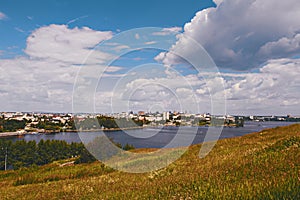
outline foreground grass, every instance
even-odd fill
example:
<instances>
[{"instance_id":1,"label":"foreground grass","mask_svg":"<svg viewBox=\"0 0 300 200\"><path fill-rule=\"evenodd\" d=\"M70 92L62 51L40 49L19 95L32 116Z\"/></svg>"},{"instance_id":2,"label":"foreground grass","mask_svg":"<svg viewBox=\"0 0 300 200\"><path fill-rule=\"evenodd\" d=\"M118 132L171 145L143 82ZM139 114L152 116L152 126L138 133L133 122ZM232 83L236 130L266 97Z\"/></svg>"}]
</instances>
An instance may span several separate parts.
<instances>
[{"instance_id":1,"label":"foreground grass","mask_svg":"<svg viewBox=\"0 0 300 200\"><path fill-rule=\"evenodd\" d=\"M42 167L3 172L0 173L0 199L7 199L300 199L300 125L293 125L288 127L275 128L237 138L227 139L218 141L217 145L209 155L201 160L198 156L201 145L192 146L181 158L165 169L143 174L132 174L115 171L99 163L60 167L60 163L55 163ZM149 150L137 150L145 152Z\"/></svg>"}]
</instances>

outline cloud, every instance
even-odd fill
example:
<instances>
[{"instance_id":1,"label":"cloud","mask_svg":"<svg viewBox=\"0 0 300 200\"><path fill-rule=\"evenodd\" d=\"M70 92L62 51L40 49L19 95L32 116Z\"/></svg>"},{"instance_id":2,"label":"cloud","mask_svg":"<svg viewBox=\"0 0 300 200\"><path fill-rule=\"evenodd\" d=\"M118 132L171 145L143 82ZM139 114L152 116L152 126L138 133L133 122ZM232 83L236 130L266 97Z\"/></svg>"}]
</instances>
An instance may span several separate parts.
<instances>
[{"instance_id":1,"label":"cloud","mask_svg":"<svg viewBox=\"0 0 300 200\"><path fill-rule=\"evenodd\" d=\"M72 107L72 98L73 88L77 73L80 68L78 65L84 62L84 58L92 52L92 48L102 41L111 38L113 33L97 31L85 27L81 28L75 28L71 29L64 25L49 25L35 30L27 39L27 45L24 51L27 55L17 57L10 59L1 59L0 66L0 78L1 96L0 94L1 109L9 111L43 111L66 112L70 112ZM112 56L104 52L94 51L90 56L88 60L82 67L93 69L97 69L93 77L85 77L91 80L98 78L98 71L106 67L100 64L108 59ZM106 71L111 72L117 72L122 68L112 66Z\"/></svg>"},{"instance_id":2,"label":"cloud","mask_svg":"<svg viewBox=\"0 0 300 200\"><path fill-rule=\"evenodd\" d=\"M271 0L217 0L217 8L209 8L198 12L194 18L189 23L185 24L183 34L194 39L204 47L212 57L218 66L222 68L229 68L237 70L242 70L254 68L271 59L275 59L288 57L292 57L299 54L299 44L300 22L300 1L296 0L277 1Z\"/></svg>"},{"instance_id":3,"label":"cloud","mask_svg":"<svg viewBox=\"0 0 300 200\"><path fill-rule=\"evenodd\" d=\"M164 28L159 32L154 32L153 35L160 36L164 36L172 34L176 33L174 34L176 34L182 31L182 27L171 27L169 28Z\"/></svg>"},{"instance_id":4,"label":"cloud","mask_svg":"<svg viewBox=\"0 0 300 200\"><path fill-rule=\"evenodd\" d=\"M210 102L212 96L219 98L226 95L226 102L222 103L227 105L227 113L232 114L257 115L284 115L288 114L297 115L300 113L299 105L300 107L300 81L298 77L300 76L300 59L292 59L286 58L284 59L274 59L267 62L257 71L235 73L229 72L224 72L219 76L207 72L182 76L171 74L165 70L165 77L149 78L143 78L137 79L127 84L125 88L120 89L119 93L125 93L137 89L138 91L132 100L132 105L138 105L138 109L146 108L156 103L154 102L162 103L166 100L180 100L180 102L185 102L184 106L194 112L197 110L195 106L191 106L195 101L191 99L196 96L200 112L211 112ZM163 95L157 96L165 89L156 87L158 85L163 85L173 94L160 99ZM173 104L178 106L178 101L172 101L172 104L164 104L165 108L170 108ZM220 82L224 82L224 89L219 87ZM152 87L143 87L145 85Z\"/></svg>"},{"instance_id":5,"label":"cloud","mask_svg":"<svg viewBox=\"0 0 300 200\"><path fill-rule=\"evenodd\" d=\"M182 27L171 27L169 28L163 28L163 31L168 32L178 32L182 31Z\"/></svg>"},{"instance_id":6,"label":"cloud","mask_svg":"<svg viewBox=\"0 0 300 200\"><path fill-rule=\"evenodd\" d=\"M88 15L83 15L85 16L78 17L69 21L67 24L68 25L77 21L88 17ZM29 19L29 18L28 17L28 19Z\"/></svg>"},{"instance_id":7,"label":"cloud","mask_svg":"<svg viewBox=\"0 0 300 200\"><path fill-rule=\"evenodd\" d=\"M0 86L8 95L0 97L1 105L2 110L13 111L42 111L46 109L50 111L63 111L70 110L71 106L72 90L78 67L67 65L65 63L46 60L31 60L24 57L20 57L13 59L1 60L0 67Z\"/></svg>"},{"instance_id":8,"label":"cloud","mask_svg":"<svg viewBox=\"0 0 300 200\"><path fill-rule=\"evenodd\" d=\"M27 32L22 29L18 27L13 28L17 31L21 33L24 33Z\"/></svg>"},{"instance_id":9,"label":"cloud","mask_svg":"<svg viewBox=\"0 0 300 200\"><path fill-rule=\"evenodd\" d=\"M268 113L271 114L299 114L300 96L299 89L300 91L300 82L298 78L300 74L300 59L275 59L267 62L258 72L252 73L242 73L238 75L227 73L223 73L222 76L225 77L225 83L226 87L225 91L227 96L227 106L230 113L264 114Z\"/></svg>"},{"instance_id":10,"label":"cloud","mask_svg":"<svg viewBox=\"0 0 300 200\"><path fill-rule=\"evenodd\" d=\"M172 69L166 69L162 66L154 66L151 68L149 66L142 68L136 68L134 73L127 74L117 82L112 85L114 85L113 92L114 95L111 107L118 111L136 110L134 111L143 110L148 110L155 106L161 107L165 109L160 111L172 110L197 112L198 108L198 103L193 92L194 87L203 86L203 80L196 75L190 75L184 76ZM207 106L210 100L209 97L201 100L203 108ZM127 107L132 106L134 107Z\"/></svg>"},{"instance_id":11,"label":"cloud","mask_svg":"<svg viewBox=\"0 0 300 200\"><path fill-rule=\"evenodd\" d=\"M120 73L125 69L117 66L110 66L103 75L103 81L100 86L101 91L96 92L96 106L99 112L108 112L113 99L114 112L129 111L126 106L130 105L136 110L146 110L156 106L168 110L176 110L198 112L197 106L200 112L211 112L211 95L217 97L226 94L227 98L227 109L229 114L299 114L300 96L300 59L282 58L275 58L279 55L290 55L298 51L299 34L291 34L271 41L267 40L264 44L259 46L259 50L256 55L266 61L259 70L236 73L230 72L222 73L222 77L217 77L209 72L192 73L181 73L167 64L180 63L180 59L169 53L163 53L158 56L157 60L163 60L166 65L155 71L154 67L145 66L141 71L137 70L127 74ZM87 28L70 28L64 25L49 25L36 30L28 37L25 51L26 55L10 59L0 59L0 104L2 110L13 111L45 111L68 112L72 111L72 99L74 82L80 65L98 43L112 37L112 33L97 31ZM98 81L100 72L104 72L105 66L101 63L111 58L111 55L96 50L83 66L88 72L78 79L87 85ZM173 48L180 49L188 44L181 35ZM218 82L224 82L225 89L220 88ZM255 36L255 32L250 32L247 37ZM235 37L236 41L240 41L243 36ZM113 44L112 48L120 45L121 44ZM208 11L207 20L211 20ZM275 59L270 59L272 54ZM189 49L192 54L193 49Z\"/></svg>"},{"instance_id":12,"label":"cloud","mask_svg":"<svg viewBox=\"0 0 300 200\"><path fill-rule=\"evenodd\" d=\"M293 55L299 55L300 51L300 34L296 34L296 35L289 38L285 37L282 38L274 42L270 42L261 47L259 51L259 55L266 56L271 55L279 57L284 57L285 54L286 56Z\"/></svg>"},{"instance_id":13,"label":"cloud","mask_svg":"<svg viewBox=\"0 0 300 200\"><path fill-rule=\"evenodd\" d=\"M91 55L91 50L99 43L112 37L112 32L107 32L95 31L87 27L70 29L65 25L59 25L51 24L53 25L46 26L33 31L31 35L27 39L27 45L25 51L27 55L33 58L46 59L51 59L59 61L66 62L72 64L82 64L89 55L88 64L103 63L110 58L110 55L106 53L98 51L94 51Z\"/></svg>"},{"instance_id":14,"label":"cloud","mask_svg":"<svg viewBox=\"0 0 300 200\"><path fill-rule=\"evenodd\" d=\"M157 43L157 41L148 41L150 42L145 42L145 45L152 45Z\"/></svg>"},{"instance_id":15,"label":"cloud","mask_svg":"<svg viewBox=\"0 0 300 200\"><path fill-rule=\"evenodd\" d=\"M0 20L3 20L7 18L7 16L2 12L0 12Z\"/></svg>"},{"instance_id":16,"label":"cloud","mask_svg":"<svg viewBox=\"0 0 300 200\"><path fill-rule=\"evenodd\" d=\"M116 72L121 70L124 68L117 66L108 66L105 70L107 72L111 72L109 73L113 72Z\"/></svg>"},{"instance_id":17,"label":"cloud","mask_svg":"<svg viewBox=\"0 0 300 200\"><path fill-rule=\"evenodd\" d=\"M125 49L129 49L130 47L126 45L118 45L114 48L113 49L114 51L119 52Z\"/></svg>"}]
</instances>

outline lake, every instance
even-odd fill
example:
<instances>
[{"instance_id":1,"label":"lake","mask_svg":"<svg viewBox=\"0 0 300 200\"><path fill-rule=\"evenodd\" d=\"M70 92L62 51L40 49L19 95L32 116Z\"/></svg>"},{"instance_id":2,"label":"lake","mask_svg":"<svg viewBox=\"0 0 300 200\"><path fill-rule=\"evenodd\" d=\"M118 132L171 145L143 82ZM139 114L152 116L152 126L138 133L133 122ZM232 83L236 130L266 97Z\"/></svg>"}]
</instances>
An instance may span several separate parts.
<instances>
[{"instance_id":1,"label":"lake","mask_svg":"<svg viewBox=\"0 0 300 200\"><path fill-rule=\"evenodd\" d=\"M198 131L196 127L180 127L180 132L177 127L162 127L160 128L148 128L131 130L121 131L117 131L105 132L105 134L116 142L120 143L123 145L130 144L137 148L161 148L168 144L175 138L182 140L189 138L193 139L191 143L196 144L203 142L208 129L208 127L198 127ZM30 141L34 140L38 142L43 139L44 140L63 140L69 143L74 142L81 142L82 140L87 141L92 140L93 138L104 134L100 132L88 132L84 133L66 132L61 133L52 134L46 135L43 134L39 135L26 135L21 138L16 137L4 138L0 138L2 139L15 141L19 140L23 140ZM245 135L250 133L257 132L267 128L271 128L279 126L285 126L293 124L289 122L245 122L244 127L234 128L224 127L221 134L220 139L236 137Z\"/></svg>"}]
</instances>

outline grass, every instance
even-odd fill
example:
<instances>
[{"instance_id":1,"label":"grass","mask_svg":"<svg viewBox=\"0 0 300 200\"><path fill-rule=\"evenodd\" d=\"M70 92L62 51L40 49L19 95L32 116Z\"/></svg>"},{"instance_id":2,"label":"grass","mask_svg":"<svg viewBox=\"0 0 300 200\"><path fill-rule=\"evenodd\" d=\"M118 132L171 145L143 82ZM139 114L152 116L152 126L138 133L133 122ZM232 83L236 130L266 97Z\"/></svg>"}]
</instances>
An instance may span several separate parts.
<instances>
[{"instance_id":1,"label":"grass","mask_svg":"<svg viewBox=\"0 0 300 200\"><path fill-rule=\"evenodd\" d=\"M71 161L63 161L40 167L12 171L0 172L0 199L128 199L300 199L300 124L291 126L265 130L261 132L247 135L242 137L220 140L212 151L204 159L199 159L199 150L201 145L191 146L188 151L181 158L164 169L142 174L133 174L116 171L109 168L98 162L94 163L60 167L61 163ZM150 152L154 149L141 149L134 152Z\"/></svg>"}]
</instances>

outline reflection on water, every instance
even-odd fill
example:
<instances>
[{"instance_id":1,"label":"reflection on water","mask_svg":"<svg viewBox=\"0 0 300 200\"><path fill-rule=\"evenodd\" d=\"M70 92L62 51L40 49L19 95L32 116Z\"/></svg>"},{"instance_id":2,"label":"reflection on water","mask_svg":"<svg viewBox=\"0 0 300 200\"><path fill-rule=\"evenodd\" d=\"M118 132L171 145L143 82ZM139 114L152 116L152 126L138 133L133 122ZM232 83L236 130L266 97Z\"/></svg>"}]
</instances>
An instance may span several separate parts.
<instances>
[{"instance_id":1,"label":"reflection on water","mask_svg":"<svg viewBox=\"0 0 300 200\"><path fill-rule=\"evenodd\" d=\"M130 130L122 131L118 131L106 132L105 134L116 142L120 143L123 145L127 144L131 144L137 148L161 148L165 146L170 143L175 136L179 137L183 140L190 137L195 135L195 140L194 138L193 144L201 143L203 140L208 129L208 127L199 127L196 134L195 131L195 127L180 127L180 131L178 131L178 127L165 127L161 128L150 128ZM38 142L42 139L45 140L64 140L70 143L73 142L81 142L81 138L85 143L102 134L97 132L89 132L87 133L81 133L79 138L78 133L61 133L46 135L26 135L25 137L21 138L14 137L10 138L5 138L13 141L22 140L31 141L29 140L34 140ZM260 131L267 128L271 128L279 126L286 126L292 124L288 122L246 122L244 127L234 128L225 127L223 130L220 138L226 138L242 136L251 133ZM182 141L183 145L186 142Z\"/></svg>"}]
</instances>

